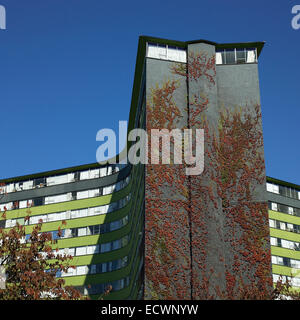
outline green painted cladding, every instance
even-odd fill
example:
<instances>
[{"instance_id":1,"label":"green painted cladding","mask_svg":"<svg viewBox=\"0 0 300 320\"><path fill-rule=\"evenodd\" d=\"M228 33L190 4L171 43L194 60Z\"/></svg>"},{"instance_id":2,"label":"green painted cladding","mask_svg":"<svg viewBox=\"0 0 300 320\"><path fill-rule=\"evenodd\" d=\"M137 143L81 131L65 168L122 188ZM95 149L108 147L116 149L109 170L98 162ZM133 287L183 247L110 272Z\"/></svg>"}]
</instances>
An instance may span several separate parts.
<instances>
[{"instance_id":1,"label":"green painted cladding","mask_svg":"<svg viewBox=\"0 0 300 320\"><path fill-rule=\"evenodd\" d=\"M10 211L7 211L6 218L11 219L25 217L29 215L31 216L52 213L70 210L74 210L91 207L104 205L119 200L129 194L131 188L131 184L130 184L121 190L112 194L107 195L98 197L78 200L68 201L59 203L51 204L29 208L19 209L14 210ZM5 220L2 217L0 220Z\"/></svg>"},{"instance_id":2,"label":"green painted cladding","mask_svg":"<svg viewBox=\"0 0 300 320\"><path fill-rule=\"evenodd\" d=\"M82 266L103 263L117 260L126 256L128 257L128 262L126 266L114 271L97 274L90 274L79 276L69 276L63 278L66 285L79 286L85 286L103 283L107 283L122 279L129 276L130 280L129 286L119 291L111 292L110 299L122 299L135 298L139 289L134 281L138 266L141 264L141 258L137 253L139 252L138 248L142 245L143 225L143 214L140 214L143 206L144 197L143 166L137 166L130 171L131 180L129 184L124 188L112 194L97 197L32 207L7 211L5 217L1 217L0 220L11 219L23 219L28 216L35 216L54 213L95 207L109 204L122 199L131 194L129 202L122 208L105 214L65 220L65 225L62 221L48 222L43 223L42 232L56 231L58 228L65 229L77 228L108 223L119 220L126 216L130 217L128 223L124 226L117 230L98 235L82 236L67 238L60 238L52 245L53 249L75 248L79 247L99 244L100 245L120 239L127 235L129 238L128 244L119 249L102 253L92 255L74 256L71 262L72 266ZM30 225L25 227L26 233L29 234L35 225ZM92 168L95 166L84 166L85 169ZM100 295L93 295L90 297L94 298ZM58 170L57 173L63 173Z\"/></svg>"},{"instance_id":3,"label":"green painted cladding","mask_svg":"<svg viewBox=\"0 0 300 320\"><path fill-rule=\"evenodd\" d=\"M284 213L274 211L270 210L269 211L269 218L272 219L279 220L285 222L294 224L299 225L300 225L300 217L291 215Z\"/></svg>"}]
</instances>

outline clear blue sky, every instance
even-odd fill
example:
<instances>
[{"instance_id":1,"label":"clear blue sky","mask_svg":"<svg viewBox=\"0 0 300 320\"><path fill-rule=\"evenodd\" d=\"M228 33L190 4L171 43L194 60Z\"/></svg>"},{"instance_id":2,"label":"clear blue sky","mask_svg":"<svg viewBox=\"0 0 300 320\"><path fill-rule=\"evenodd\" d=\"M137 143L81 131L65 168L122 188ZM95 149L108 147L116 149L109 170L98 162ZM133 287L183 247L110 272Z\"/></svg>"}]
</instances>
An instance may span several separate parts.
<instances>
[{"instance_id":1,"label":"clear blue sky","mask_svg":"<svg viewBox=\"0 0 300 320\"><path fill-rule=\"evenodd\" d=\"M139 34L184 41L200 39L222 42L266 41L259 63L262 109L267 175L300 184L300 152L299 148L300 92L299 88L300 60L300 31L291 29L292 5L300 4L300 0L252 1L221 0L151 1L45 0L0 0L0 5L5 5L7 12L7 31L0 30L0 98L1 120L1 155L0 178L10 177L88 163L96 162L96 150L99 144L95 138L98 130L104 128L117 128L118 120L128 120Z\"/></svg>"}]
</instances>

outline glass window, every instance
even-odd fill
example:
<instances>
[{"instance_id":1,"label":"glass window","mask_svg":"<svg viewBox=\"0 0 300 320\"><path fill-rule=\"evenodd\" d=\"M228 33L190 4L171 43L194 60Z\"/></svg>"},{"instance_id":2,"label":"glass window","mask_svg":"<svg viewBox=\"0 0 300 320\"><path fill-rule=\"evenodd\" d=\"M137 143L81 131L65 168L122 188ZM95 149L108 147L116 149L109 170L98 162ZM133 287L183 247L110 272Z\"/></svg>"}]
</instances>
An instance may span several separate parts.
<instances>
[{"instance_id":1,"label":"glass window","mask_svg":"<svg viewBox=\"0 0 300 320\"><path fill-rule=\"evenodd\" d=\"M110 242L108 243L101 244L101 253L107 252L110 251L111 243Z\"/></svg>"},{"instance_id":2,"label":"glass window","mask_svg":"<svg viewBox=\"0 0 300 320\"><path fill-rule=\"evenodd\" d=\"M99 169L92 169L94 170L90 170L90 179L99 178Z\"/></svg>"},{"instance_id":3,"label":"glass window","mask_svg":"<svg viewBox=\"0 0 300 320\"><path fill-rule=\"evenodd\" d=\"M88 216L94 216L95 214L95 208L89 208L88 211Z\"/></svg>"},{"instance_id":4,"label":"glass window","mask_svg":"<svg viewBox=\"0 0 300 320\"><path fill-rule=\"evenodd\" d=\"M120 248L121 246L120 240L116 240L112 242L112 250L115 250Z\"/></svg>"},{"instance_id":5,"label":"glass window","mask_svg":"<svg viewBox=\"0 0 300 320\"><path fill-rule=\"evenodd\" d=\"M279 194L279 186L277 185L273 185L273 192Z\"/></svg>"},{"instance_id":6,"label":"glass window","mask_svg":"<svg viewBox=\"0 0 300 320\"><path fill-rule=\"evenodd\" d=\"M28 190L33 188L33 181L27 181L23 183L23 190Z\"/></svg>"},{"instance_id":7,"label":"glass window","mask_svg":"<svg viewBox=\"0 0 300 320\"><path fill-rule=\"evenodd\" d=\"M20 210L22 208L27 208L27 200L22 200L24 201L19 201L19 206Z\"/></svg>"},{"instance_id":8,"label":"glass window","mask_svg":"<svg viewBox=\"0 0 300 320\"><path fill-rule=\"evenodd\" d=\"M277 264L282 265L283 265L283 258L281 257L277 257Z\"/></svg>"},{"instance_id":9,"label":"glass window","mask_svg":"<svg viewBox=\"0 0 300 320\"><path fill-rule=\"evenodd\" d=\"M73 210L75 211L71 211L71 219L74 219L78 217L78 210Z\"/></svg>"},{"instance_id":10,"label":"glass window","mask_svg":"<svg viewBox=\"0 0 300 320\"><path fill-rule=\"evenodd\" d=\"M66 211L65 214L65 219L70 219L71 217L71 211Z\"/></svg>"},{"instance_id":11,"label":"glass window","mask_svg":"<svg viewBox=\"0 0 300 320\"><path fill-rule=\"evenodd\" d=\"M166 45L160 44L158 44L157 49L158 54L158 58L162 59L166 59L167 57L167 52Z\"/></svg>"},{"instance_id":12,"label":"glass window","mask_svg":"<svg viewBox=\"0 0 300 320\"><path fill-rule=\"evenodd\" d=\"M216 51L216 64L223 64L225 63L224 50L220 51Z\"/></svg>"},{"instance_id":13,"label":"glass window","mask_svg":"<svg viewBox=\"0 0 300 320\"><path fill-rule=\"evenodd\" d=\"M87 232L86 227L82 228L78 228L78 236L86 236Z\"/></svg>"},{"instance_id":14,"label":"glass window","mask_svg":"<svg viewBox=\"0 0 300 320\"><path fill-rule=\"evenodd\" d=\"M256 53L256 49L254 48L252 49L247 49L247 63L253 63L257 61Z\"/></svg>"},{"instance_id":15,"label":"glass window","mask_svg":"<svg viewBox=\"0 0 300 320\"><path fill-rule=\"evenodd\" d=\"M91 246L88 246L87 249L87 254L93 254L98 253L97 250L97 246L95 245Z\"/></svg>"},{"instance_id":16,"label":"glass window","mask_svg":"<svg viewBox=\"0 0 300 320\"><path fill-rule=\"evenodd\" d=\"M276 246L277 246L277 243L276 238L271 237L270 240L271 245Z\"/></svg>"},{"instance_id":17,"label":"glass window","mask_svg":"<svg viewBox=\"0 0 300 320\"><path fill-rule=\"evenodd\" d=\"M147 57L158 58L157 51L157 44L153 43L148 43L147 50Z\"/></svg>"},{"instance_id":18,"label":"glass window","mask_svg":"<svg viewBox=\"0 0 300 320\"><path fill-rule=\"evenodd\" d=\"M107 167L103 167L105 168L100 168L100 177L103 177L107 175Z\"/></svg>"},{"instance_id":19,"label":"glass window","mask_svg":"<svg viewBox=\"0 0 300 320\"><path fill-rule=\"evenodd\" d=\"M167 49L167 56L168 60L171 60L178 61L179 58L178 53L177 47L173 46L168 46Z\"/></svg>"},{"instance_id":20,"label":"glass window","mask_svg":"<svg viewBox=\"0 0 300 320\"><path fill-rule=\"evenodd\" d=\"M93 228L93 234L95 235L100 234L100 225L94 225Z\"/></svg>"},{"instance_id":21,"label":"glass window","mask_svg":"<svg viewBox=\"0 0 300 320\"><path fill-rule=\"evenodd\" d=\"M96 265L94 264L95 265L90 265L89 268L89 273L94 274L96 273Z\"/></svg>"},{"instance_id":22,"label":"glass window","mask_svg":"<svg viewBox=\"0 0 300 320\"><path fill-rule=\"evenodd\" d=\"M76 256L86 255L87 254L86 251L87 253L87 248L85 247L77 247L76 250Z\"/></svg>"},{"instance_id":23,"label":"glass window","mask_svg":"<svg viewBox=\"0 0 300 320\"><path fill-rule=\"evenodd\" d=\"M89 190L88 195L89 198L94 197L96 197L100 195L99 193L99 189L92 189L94 190Z\"/></svg>"},{"instance_id":24,"label":"glass window","mask_svg":"<svg viewBox=\"0 0 300 320\"><path fill-rule=\"evenodd\" d=\"M266 185L267 189L267 191L272 192L273 192L273 185L271 183L267 183Z\"/></svg>"},{"instance_id":25,"label":"glass window","mask_svg":"<svg viewBox=\"0 0 300 320\"><path fill-rule=\"evenodd\" d=\"M80 172L80 180L90 179L89 178L89 170L85 171Z\"/></svg>"},{"instance_id":26,"label":"glass window","mask_svg":"<svg viewBox=\"0 0 300 320\"><path fill-rule=\"evenodd\" d=\"M237 63L246 63L246 52L245 48L241 48L243 49L236 49L236 55Z\"/></svg>"},{"instance_id":27,"label":"glass window","mask_svg":"<svg viewBox=\"0 0 300 320\"><path fill-rule=\"evenodd\" d=\"M108 166L107 169L107 175L111 175L113 171L113 167L112 166Z\"/></svg>"},{"instance_id":28,"label":"glass window","mask_svg":"<svg viewBox=\"0 0 300 320\"><path fill-rule=\"evenodd\" d=\"M87 217L88 213L88 209L81 209L80 212L80 217Z\"/></svg>"},{"instance_id":29,"label":"glass window","mask_svg":"<svg viewBox=\"0 0 300 320\"><path fill-rule=\"evenodd\" d=\"M275 221L271 219L269 221L269 226L273 228L276 228L275 223Z\"/></svg>"},{"instance_id":30,"label":"glass window","mask_svg":"<svg viewBox=\"0 0 300 320\"><path fill-rule=\"evenodd\" d=\"M83 191L77 192L77 199L83 199L88 198L89 194L89 193L88 189L87 191Z\"/></svg>"},{"instance_id":31,"label":"glass window","mask_svg":"<svg viewBox=\"0 0 300 320\"><path fill-rule=\"evenodd\" d=\"M87 274L88 269L87 266L78 266L76 269L76 274L79 275L83 275Z\"/></svg>"},{"instance_id":32,"label":"glass window","mask_svg":"<svg viewBox=\"0 0 300 320\"><path fill-rule=\"evenodd\" d=\"M226 62L226 64L235 64L236 60L235 62L235 50L233 49L229 50L226 50L225 56Z\"/></svg>"},{"instance_id":33,"label":"glass window","mask_svg":"<svg viewBox=\"0 0 300 320\"><path fill-rule=\"evenodd\" d=\"M286 230L286 223L282 222L280 222L280 229L282 230Z\"/></svg>"}]
</instances>

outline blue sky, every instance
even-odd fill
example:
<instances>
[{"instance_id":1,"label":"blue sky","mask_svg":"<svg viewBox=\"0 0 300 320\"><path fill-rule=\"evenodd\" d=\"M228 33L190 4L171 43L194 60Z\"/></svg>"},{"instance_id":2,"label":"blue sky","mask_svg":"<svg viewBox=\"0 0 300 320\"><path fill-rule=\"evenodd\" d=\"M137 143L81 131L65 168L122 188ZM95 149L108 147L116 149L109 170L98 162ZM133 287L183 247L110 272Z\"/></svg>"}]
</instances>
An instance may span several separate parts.
<instances>
[{"instance_id":1,"label":"blue sky","mask_svg":"<svg viewBox=\"0 0 300 320\"><path fill-rule=\"evenodd\" d=\"M98 130L104 128L116 129L120 120L128 120L138 40L140 34L183 41L201 39L223 42L267 41L259 62L261 97L267 175L300 184L299 149L300 90L299 86L300 56L300 31L291 28L292 9L300 0L253 1L218 0L148 1L50 0L0 0L0 4L7 8L7 30L0 30L0 71L1 155L0 178L16 176L88 163L96 162L96 150L99 145L95 138Z\"/></svg>"}]
</instances>

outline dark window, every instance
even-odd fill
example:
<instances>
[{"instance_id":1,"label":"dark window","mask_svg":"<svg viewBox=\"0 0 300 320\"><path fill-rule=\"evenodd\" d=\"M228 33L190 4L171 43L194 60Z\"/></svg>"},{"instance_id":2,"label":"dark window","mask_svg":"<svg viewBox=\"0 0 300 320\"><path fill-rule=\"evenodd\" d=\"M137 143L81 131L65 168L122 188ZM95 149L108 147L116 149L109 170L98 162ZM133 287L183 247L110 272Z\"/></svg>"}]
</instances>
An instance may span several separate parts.
<instances>
[{"instance_id":1,"label":"dark window","mask_svg":"<svg viewBox=\"0 0 300 320\"><path fill-rule=\"evenodd\" d=\"M269 200L268 205L269 210L272 210L272 205L270 201Z\"/></svg>"},{"instance_id":2,"label":"dark window","mask_svg":"<svg viewBox=\"0 0 300 320\"><path fill-rule=\"evenodd\" d=\"M290 267L290 259L285 257L283 257L283 265L286 266Z\"/></svg>"},{"instance_id":3,"label":"dark window","mask_svg":"<svg viewBox=\"0 0 300 320\"><path fill-rule=\"evenodd\" d=\"M226 50L226 64L235 64L236 60L235 62L235 51L233 50Z\"/></svg>"},{"instance_id":4,"label":"dark window","mask_svg":"<svg viewBox=\"0 0 300 320\"><path fill-rule=\"evenodd\" d=\"M100 225L95 225L93 231L93 233L94 235L99 234L100 230Z\"/></svg>"},{"instance_id":5,"label":"dark window","mask_svg":"<svg viewBox=\"0 0 300 320\"><path fill-rule=\"evenodd\" d=\"M78 232L77 228L73 228L75 229L71 229L72 235L72 237L77 237L78 233Z\"/></svg>"},{"instance_id":6,"label":"dark window","mask_svg":"<svg viewBox=\"0 0 300 320\"><path fill-rule=\"evenodd\" d=\"M45 183L45 178L44 177L42 178L38 178L34 180L35 186L44 185Z\"/></svg>"},{"instance_id":7,"label":"dark window","mask_svg":"<svg viewBox=\"0 0 300 320\"><path fill-rule=\"evenodd\" d=\"M43 205L44 199L43 197L41 197L33 199L34 206L39 206Z\"/></svg>"},{"instance_id":8,"label":"dark window","mask_svg":"<svg viewBox=\"0 0 300 320\"><path fill-rule=\"evenodd\" d=\"M75 172L75 177L74 175L75 181L79 181L80 179L80 172Z\"/></svg>"},{"instance_id":9,"label":"dark window","mask_svg":"<svg viewBox=\"0 0 300 320\"><path fill-rule=\"evenodd\" d=\"M246 53L245 49L237 49L236 52L237 63L246 63Z\"/></svg>"},{"instance_id":10,"label":"dark window","mask_svg":"<svg viewBox=\"0 0 300 320\"><path fill-rule=\"evenodd\" d=\"M97 274L102 272L102 264L97 264L96 267L96 272Z\"/></svg>"},{"instance_id":11,"label":"dark window","mask_svg":"<svg viewBox=\"0 0 300 320\"><path fill-rule=\"evenodd\" d=\"M276 228L279 229L280 229L280 222L276 220Z\"/></svg>"},{"instance_id":12,"label":"dark window","mask_svg":"<svg viewBox=\"0 0 300 320\"><path fill-rule=\"evenodd\" d=\"M279 238L277 238L277 243L278 247L281 247L282 246L281 241L281 239Z\"/></svg>"}]
</instances>

